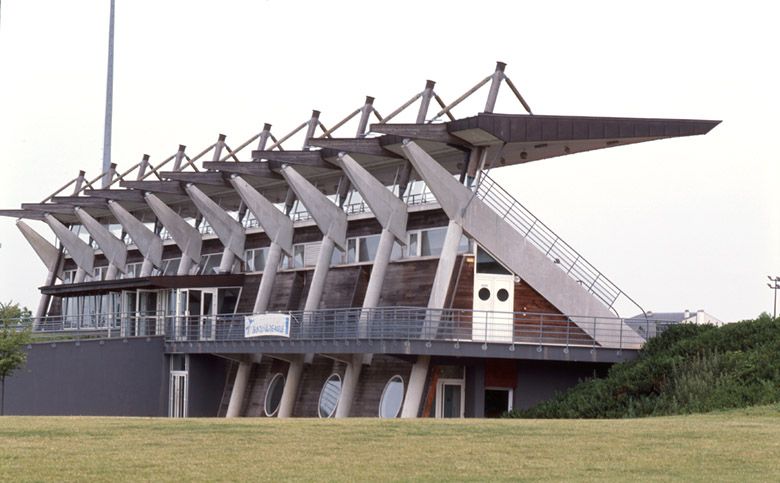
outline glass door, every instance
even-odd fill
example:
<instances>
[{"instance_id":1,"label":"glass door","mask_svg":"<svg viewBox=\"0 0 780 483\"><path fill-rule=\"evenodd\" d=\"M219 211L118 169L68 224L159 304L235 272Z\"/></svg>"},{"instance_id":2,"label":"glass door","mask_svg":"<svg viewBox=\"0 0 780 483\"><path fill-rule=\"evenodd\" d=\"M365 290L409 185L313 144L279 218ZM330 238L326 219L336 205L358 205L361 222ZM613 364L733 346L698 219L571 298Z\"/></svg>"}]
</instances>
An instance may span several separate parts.
<instances>
[{"instance_id":1,"label":"glass door","mask_svg":"<svg viewBox=\"0 0 780 483\"><path fill-rule=\"evenodd\" d=\"M217 289L203 289L202 293L199 318L200 338L202 340L214 340L216 333L217 298Z\"/></svg>"},{"instance_id":2,"label":"glass door","mask_svg":"<svg viewBox=\"0 0 780 483\"><path fill-rule=\"evenodd\" d=\"M182 418L187 417L188 395L188 375L187 371L172 371L170 373L169 403L169 416L175 418Z\"/></svg>"},{"instance_id":3,"label":"glass door","mask_svg":"<svg viewBox=\"0 0 780 483\"><path fill-rule=\"evenodd\" d=\"M158 295L157 291L151 290L140 290L139 288L137 298L137 315L136 336L148 336L157 334L157 313Z\"/></svg>"},{"instance_id":4,"label":"glass door","mask_svg":"<svg viewBox=\"0 0 780 483\"><path fill-rule=\"evenodd\" d=\"M121 328L120 333L122 337L126 337L135 335L136 329L137 293L134 291L122 291L121 314Z\"/></svg>"},{"instance_id":5,"label":"glass door","mask_svg":"<svg viewBox=\"0 0 780 483\"><path fill-rule=\"evenodd\" d=\"M440 379L437 385L436 403L436 418L460 418L464 417L465 400L464 381L459 379Z\"/></svg>"}]
</instances>

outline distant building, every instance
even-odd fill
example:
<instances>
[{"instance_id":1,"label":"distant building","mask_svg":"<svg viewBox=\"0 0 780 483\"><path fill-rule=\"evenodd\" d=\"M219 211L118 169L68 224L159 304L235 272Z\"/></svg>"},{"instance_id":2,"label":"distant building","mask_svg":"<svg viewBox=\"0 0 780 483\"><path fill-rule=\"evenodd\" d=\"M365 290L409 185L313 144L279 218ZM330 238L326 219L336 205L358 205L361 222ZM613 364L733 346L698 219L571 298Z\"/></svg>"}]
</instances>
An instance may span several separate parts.
<instances>
[{"instance_id":1,"label":"distant building","mask_svg":"<svg viewBox=\"0 0 780 483\"><path fill-rule=\"evenodd\" d=\"M689 323L702 325L703 324L709 324L717 326L722 326L724 322L701 309L694 312L686 310L682 312L654 312L648 311L645 315L639 314L626 321L628 325L634 329L640 335L646 338L655 336L662 331L665 326L676 324Z\"/></svg>"},{"instance_id":2,"label":"distant building","mask_svg":"<svg viewBox=\"0 0 780 483\"><path fill-rule=\"evenodd\" d=\"M227 144L225 135L190 157L183 146L154 166L147 156L128 170L109 169L110 186L100 189L84 172L42 202L22 204L20 209L0 210L0 216L11 217L49 270L33 325L40 342L30 345L27 368L7 382L6 411L18 414L93 414L133 416L486 417L535 404L593 374L602 374L614 363L634 358L645 341L617 313L616 304L626 302L644 312L627 294L536 217L494 179L505 167L588 151L710 132L720 121L534 115L499 65L477 85L489 88L483 113L457 119L451 111L464 98L448 104L435 92L433 81L399 108L377 110L371 97L344 119L326 127L317 111L289 134L273 136L270 125L244 143ZM505 83L529 113L494 114L496 94ZM56 247L32 229L26 220L44 222L58 237ZM420 106L405 123L397 116L412 105ZM297 132L303 147L289 145Z\"/></svg>"}]
</instances>

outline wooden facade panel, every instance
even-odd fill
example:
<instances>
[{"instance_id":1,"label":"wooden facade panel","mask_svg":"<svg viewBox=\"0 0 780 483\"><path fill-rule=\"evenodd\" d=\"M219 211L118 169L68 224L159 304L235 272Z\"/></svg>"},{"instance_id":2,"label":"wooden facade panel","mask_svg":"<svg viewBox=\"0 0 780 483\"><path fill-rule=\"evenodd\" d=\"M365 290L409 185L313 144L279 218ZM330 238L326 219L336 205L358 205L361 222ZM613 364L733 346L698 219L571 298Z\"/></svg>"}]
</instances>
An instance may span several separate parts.
<instances>
[{"instance_id":1,"label":"wooden facade panel","mask_svg":"<svg viewBox=\"0 0 780 483\"><path fill-rule=\"evenodd\" d=\"M427 259L410 262L392 263L388 266L382 292L378 306L401 306L426 307L427 305L437 265L439 259Z\"/></svg>"}]
</instances>

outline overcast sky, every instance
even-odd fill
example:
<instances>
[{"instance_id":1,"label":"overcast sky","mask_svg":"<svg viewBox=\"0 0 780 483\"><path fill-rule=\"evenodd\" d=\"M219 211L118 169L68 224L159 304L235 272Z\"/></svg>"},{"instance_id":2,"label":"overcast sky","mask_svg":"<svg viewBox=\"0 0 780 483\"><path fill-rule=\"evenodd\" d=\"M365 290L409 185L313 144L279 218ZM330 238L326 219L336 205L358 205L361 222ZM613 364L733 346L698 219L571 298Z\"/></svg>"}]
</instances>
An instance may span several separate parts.
<instances>
[{"instance_id":1,"label":"overcast sky","mask_svg":"<svg viewBox=\"0 0 780 483\"><path fill-rule=\"evenodd\" d=\"M375 107L385 115L422 88L427 78L437 81L436 91L449 102L493 70L496 59L508 63L507 72L537 114L682 118L724 120L708 135L614 148L495 170L492 175L541 219L647 309L658 312L703 309L724 320L748 318L773 307L766 275L780 275L780 161L775 144L780 113L777 13L770 2L607 2L387 2L381 7L365 2L293 2L117 0L113 156L121 171L149 152L154 162L168 157L181 142L193 154L214 141L220 132L235 146L270 122L278 135L298 125L316 107L328 126L359 106L365 95L376 96ZM0 208L16 208L23 202L38 202L84 168L93 177L101 167L109 0L3 0L0 21ZM0 218L0 300L17 300L34 309L46 274L42 265L9 218ZM506 88L502 90L496 112L522 113ZM481 90L478 100L454 111L459 118L477 113L486 93ZM31 225L53 240L50 229L33 221Z\"/></svg>"}]
</instances>

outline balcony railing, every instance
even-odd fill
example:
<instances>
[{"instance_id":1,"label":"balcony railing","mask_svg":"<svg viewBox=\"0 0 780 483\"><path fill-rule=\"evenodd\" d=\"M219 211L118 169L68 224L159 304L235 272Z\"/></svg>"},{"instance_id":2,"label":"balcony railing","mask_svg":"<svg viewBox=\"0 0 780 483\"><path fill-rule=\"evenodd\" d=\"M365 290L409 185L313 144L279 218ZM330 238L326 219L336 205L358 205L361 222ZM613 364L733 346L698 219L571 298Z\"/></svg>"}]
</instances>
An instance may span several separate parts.
<instances>
[{"instance_id":1,"label":"balcony railing","mask_svg":"<svg viewBox=\"0 0 780 483\"><path fill-rule=\"evenodd\" d=\"M438 310L414 307L386 307L371 309L351 308L284 312L290 316L290 334L285 339L300 341L351 341L414 340L546 345L627 349L638 349L643 339L620 318L589 317L527 312L497 312L451 309ZM94 314L87 316L62 316L14 322L19 329L32 326L33 336L42 339L78 339L87 338L164 336L170 342L244 341L244 333L245 314L203 315L167 315L130 313L126 314ZM673 322L649 321L642 319L640 333L657 335Z\"/></svg>"}]
</instances>

